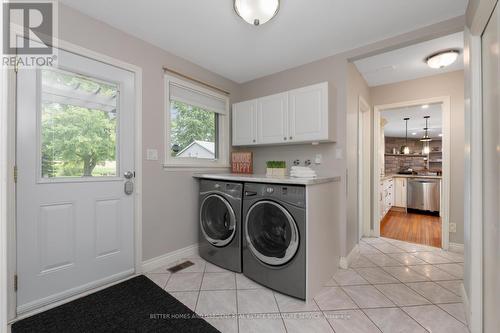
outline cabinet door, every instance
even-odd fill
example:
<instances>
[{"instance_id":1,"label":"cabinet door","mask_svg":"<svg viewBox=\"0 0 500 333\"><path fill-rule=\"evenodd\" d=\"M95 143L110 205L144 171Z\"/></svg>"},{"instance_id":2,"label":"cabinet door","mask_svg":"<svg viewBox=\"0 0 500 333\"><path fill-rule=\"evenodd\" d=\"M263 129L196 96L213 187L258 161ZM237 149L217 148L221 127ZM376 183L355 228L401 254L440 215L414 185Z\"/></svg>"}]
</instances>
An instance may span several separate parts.
<instances>
[{"instance_id":1,"label":"cabinet door","mask_svg":"<svg viewBox=\"0 0 500 333\"><path fill-rule=\"evenodd\" d=\"M328 126L329 117L328 116L328 84L327 82L315 85L289 91L289 141L323 141L329 139Z\"/></svg>"},{"instance_id":2,"label":"cabinet door","mask_svg":"<svg viewBox=\"0 0 500 333\"><path fill-rule=\"evenodd\" d=\"M395 181L395 206L397 207L401 207L405 208L406 206L406 179L402 178L396 178Z\"/></svg>"},{"instance_id":3,"label":"cabinet door","mask_svg":"<svg viewBox=\"0 0 500 333\"><path fill-rule=\"evenodd\" d=\"M287 119L288 121L288 93L282 93L257 99L257 124L258 142L261 144L267 144L287 142L288 138Z\"/></svg>"},{"instance_id":4,"label":"cabinet door","mask_svg":"<svg viewBox=\"0 0 500 333\"><path fill-rule=\"evenodd\" d=\"M257 130L256 132L257 124L257 113L256 108L257 104L256 100L252 100L234 104L232 110L232 142L233 146L249 145L253 145L257 143Z\"/></svg>"}]
</instances>

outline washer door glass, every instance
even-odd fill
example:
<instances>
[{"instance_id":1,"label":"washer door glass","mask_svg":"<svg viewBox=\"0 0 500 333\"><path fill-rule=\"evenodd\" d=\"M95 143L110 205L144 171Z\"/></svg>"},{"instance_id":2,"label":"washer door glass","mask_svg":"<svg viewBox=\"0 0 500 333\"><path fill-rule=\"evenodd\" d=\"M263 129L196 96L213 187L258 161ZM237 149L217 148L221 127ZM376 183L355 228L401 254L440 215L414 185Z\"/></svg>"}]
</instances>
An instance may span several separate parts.
<instances>
[{"instance_id":1,"label":"washer door glass","mask_svg":"<svg viewBox=\"0 0 500 333\"><path fill-rule=\"evenodd\" d=\"M213 194L215 195L210 195L203 200L200 211L200 224L201 230L205 238L213 245L218 247L222 247L230 243L236 232L236 220L234 211L228 201L221 196Z\"/></svg>"},{"instance_id":2,"label":"washer door glass","mask_svg":"<svg viewBox=\"0 0 500 333\"><path fill-rule=\"evenodd\" d=\"M299 243L299 233L295 222L292 216L283 206L271 201L260 201L253 205L248 211L245 222L246 239L250 250L258 259L267 264L275 266L284 264L291 260L297 251Z\"/></svg>"}]
</instances>

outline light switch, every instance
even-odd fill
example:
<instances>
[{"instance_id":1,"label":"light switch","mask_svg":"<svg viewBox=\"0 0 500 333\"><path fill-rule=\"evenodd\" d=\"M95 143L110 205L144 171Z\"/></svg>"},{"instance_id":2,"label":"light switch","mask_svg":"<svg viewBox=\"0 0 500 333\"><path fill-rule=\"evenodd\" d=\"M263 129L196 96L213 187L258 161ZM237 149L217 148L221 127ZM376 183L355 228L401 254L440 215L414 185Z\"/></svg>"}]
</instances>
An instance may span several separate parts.
<instances>
[{"instance_id":1,"label":"light switch","mask_svg":"<svg viewBox=\"0 0 500 333\"><path fill-rule=\"evenodd\" d=\"M147 149L147 154L146 158L147 160L156 161L158 160L158 150L156 149Z\"/></svg>"},{"instance_id":2,"label":"light switch","mask_svg":"<svg viewBox=\"0 0 500 333\"><path fill-rule=\"evenodd\" d=\"M315 164L321 164L322 162L322 154L316 154L315 159Z\"/></svg>"},{"instance_id":3,"label":"light switch","mask_svg":"<svg viewBox=\"0 0 500 333\"><path fill-rule=\"evenodd\" d=\"M343 159L343 153L342 149L338 148L337 147L335 155L336 159Z\"/></svg>"}]
</instances>

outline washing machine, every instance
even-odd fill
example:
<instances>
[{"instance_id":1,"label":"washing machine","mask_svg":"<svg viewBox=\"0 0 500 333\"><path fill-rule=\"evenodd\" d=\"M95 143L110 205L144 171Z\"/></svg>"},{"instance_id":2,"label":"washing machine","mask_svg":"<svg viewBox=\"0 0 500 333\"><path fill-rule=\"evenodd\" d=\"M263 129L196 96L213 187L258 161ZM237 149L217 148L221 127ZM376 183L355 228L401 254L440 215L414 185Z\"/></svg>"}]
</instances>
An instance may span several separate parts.
<instances>
[{"instance_id":1,"label":"washing machine","mask_svg":"<svg viewBox=\"0 0 500 333\"><path fill-rule=\"evenodd\" d=\"M241 183L201 179L199 186L200 190L199 197L199 255L209 262L226 269L237 272L242 272L241 243L241 226L242 198L243 184Z\"/></svg>"},{"instance_id":2,"label":"washing machine","mask_svg":"<svg viewBox=\"0 0 500 333\"><path fill-rule=\"evenodd\" d=\"M244 183L243 212L243 274L249 278L267 287L288 295L302 299L306 299L306 192L304 186L251 183Z\"/></svg>"}]
</instances>

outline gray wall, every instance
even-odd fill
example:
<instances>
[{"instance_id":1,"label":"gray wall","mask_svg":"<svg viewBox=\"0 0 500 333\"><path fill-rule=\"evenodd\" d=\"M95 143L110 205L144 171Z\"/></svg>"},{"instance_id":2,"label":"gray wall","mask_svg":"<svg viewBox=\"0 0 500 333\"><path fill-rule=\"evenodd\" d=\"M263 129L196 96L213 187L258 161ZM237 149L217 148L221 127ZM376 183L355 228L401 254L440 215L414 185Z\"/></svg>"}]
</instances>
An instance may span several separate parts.
<instances>
[{"instance_id":1,"label":"gray wall","mask_svg":"<svg viewBox=\"0 0 500 333\"><path fill-rule=\"evenodd\" d=\"M190 171L165 171L162 166L164 146L164 90L162 66L167 66L230 91L232 100L238 97L239 88L237 84L196 65L164 51L152 45L91 18L64 5L59 6L59 38L72 43L141 67L143 71L143 155L148 147L160 150L159 161L147 161L143 157L143 259L146 260L197 243L197 184Z\"/></svg>"},{"instance_id":2,"label":"gray wall","mask_svg":"<svg viewBox=\"0 0 500 333\"><path fill-rule=\"evenodd\" d=\"M442 74L424 78L374 87L370 89L373 105L381 105L435 97L450 96L451 100L451 178L450 184L451 188L450 209L450 223L457 223L457 233L450 233L450 242L464 244L464 157L465 142L464 137L464 71L456 71L450 73Z\"/></svg>"}]
</instances>

